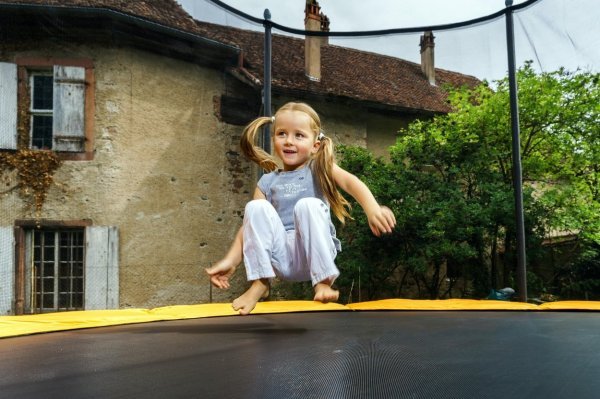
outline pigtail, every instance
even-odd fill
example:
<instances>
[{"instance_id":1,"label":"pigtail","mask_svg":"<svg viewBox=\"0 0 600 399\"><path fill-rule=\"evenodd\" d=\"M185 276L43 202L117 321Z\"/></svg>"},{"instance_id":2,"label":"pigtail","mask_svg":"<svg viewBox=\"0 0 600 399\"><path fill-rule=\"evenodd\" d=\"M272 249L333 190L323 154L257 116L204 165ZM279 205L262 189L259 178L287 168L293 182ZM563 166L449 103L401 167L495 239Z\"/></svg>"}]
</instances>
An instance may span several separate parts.
<instances>
[{"instance_id":1,"label":"pigtail","mask_svg":"<svg viewBox=\"0 0 600 399\"><path fill-rule=\"evenodd\" d=\"M268 123L272 123L272 117L259 117L246 126L242 135L240 145L242 151L247 158L258 165L266 171L270 172L277 169L278 165L273 157L255 144L256 142L256 136L260 129L262 127Z\"/></svg>"},{"instance_id":2,"label":"pigtail","mask_svg":"<svg viewBox=\"0 0 600 399\"><path fill-rule=\"evenodd\" d=\"M334 145L332 139L321 134L320 137L320 146L314 158L313 169L317 177L322 191L330 205L332 211L342 224L345 223L346 217L352 219L348 211L351 207L350 203L344 198L338 190L333 175L333 167L335 158L334 153Z\"/></svg>"}]
</instances>

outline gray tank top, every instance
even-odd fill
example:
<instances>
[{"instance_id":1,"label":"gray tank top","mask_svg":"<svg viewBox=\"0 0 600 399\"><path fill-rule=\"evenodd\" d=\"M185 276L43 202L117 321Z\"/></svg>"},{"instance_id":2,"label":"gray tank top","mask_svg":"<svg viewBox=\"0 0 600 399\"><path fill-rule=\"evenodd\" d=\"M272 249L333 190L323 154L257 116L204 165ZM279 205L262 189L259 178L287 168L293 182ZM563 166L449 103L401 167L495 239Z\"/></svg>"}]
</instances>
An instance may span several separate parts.
<instances>
[{"instance_id":1,"label":"gray tank top","mask_svg":"<svg viewBox=\"0 0 600 399\"><path fill-rule=\"evenodd\" d=\"M319 185L313 177L311 161L305 166L296 170L287 172L282 170L277 170L263 175L258 182L258 187L275 209L282 221L284 226L287 231L294 229L294 221L293 212L295 204L301 199L312 197L320 199L328 205L328 203L321 190ZM341 246L339 241L336 237L335 227L331 221L330 215L330 228L332 237L336 245L337 250L341 251Z\"/></svg>"}]
</instances>

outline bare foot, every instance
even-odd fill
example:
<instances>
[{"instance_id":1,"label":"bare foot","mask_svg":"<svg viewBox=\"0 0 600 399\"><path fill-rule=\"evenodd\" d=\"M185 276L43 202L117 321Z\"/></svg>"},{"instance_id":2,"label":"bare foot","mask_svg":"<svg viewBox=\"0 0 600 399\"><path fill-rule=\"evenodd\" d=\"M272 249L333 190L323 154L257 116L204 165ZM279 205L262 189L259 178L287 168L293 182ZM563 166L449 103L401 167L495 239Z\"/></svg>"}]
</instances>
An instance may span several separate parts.
<instances>
[{"instance_id":1,"label":"bare foot","mask_svg":"<svg viewBox=\"0 0 600 399\"><path fill-rule=\"evenodd\" d=\"M315 293L314 300L319 301L324 303L337 301L339 296L339 291L334 289L329 285L325 283L317 283L314 287Z\"/></svg>"},{"instance_id":2,"label":"bare foot","mask_svg":"<svg viewBox=\"0 0 600 399\"><path fill-rule=\"evenodd\" d=\"M234 300L232 304L233 309L237 311L242 315L246 315L250 313L255 307L257 302L262 298L266 298L269 293L269 283L267 279L261 279L253 281L249 289L243 294L239 297Z\"/></svg>"}]
</instances>

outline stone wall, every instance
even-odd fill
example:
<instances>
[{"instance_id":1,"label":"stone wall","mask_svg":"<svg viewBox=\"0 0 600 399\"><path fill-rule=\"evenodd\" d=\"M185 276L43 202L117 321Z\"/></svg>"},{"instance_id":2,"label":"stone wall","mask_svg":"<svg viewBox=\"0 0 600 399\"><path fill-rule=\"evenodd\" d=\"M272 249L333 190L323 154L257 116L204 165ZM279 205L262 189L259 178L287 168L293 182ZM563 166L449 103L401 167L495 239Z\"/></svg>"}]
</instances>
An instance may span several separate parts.
<instances>
[{"instance_id":1,"label":"stone wall","mask_svg":"<svg viewBox=\"0 0 600 399\"><path fill-rule=\"evenodd\" d=\"M120 307L151 307L173 304L205 302L209 300L209 286L202 269L224 253L240 222L244 204L253 187L250 165L241 160L237 150L241 128L220 123L214 113L214 98L223 92L222 72L144 52L129 49L77 48L66 54L72 58L90 58L94 60L95 90L95 155L92 161L65 161L55 176L56 185L51 189L40 218L51 220L68 220L91 219L94 225L118 226L120 234ZM14 192L2 199L2 225L12 225L15 219L34 218L33 214L25 212ZM43 54L30 51L27 56L57 55L46 48ZM220 295L216 292L213 300L220 300ZM236 295L234 290L226 296Z\"/></svg>"}]
</instances>

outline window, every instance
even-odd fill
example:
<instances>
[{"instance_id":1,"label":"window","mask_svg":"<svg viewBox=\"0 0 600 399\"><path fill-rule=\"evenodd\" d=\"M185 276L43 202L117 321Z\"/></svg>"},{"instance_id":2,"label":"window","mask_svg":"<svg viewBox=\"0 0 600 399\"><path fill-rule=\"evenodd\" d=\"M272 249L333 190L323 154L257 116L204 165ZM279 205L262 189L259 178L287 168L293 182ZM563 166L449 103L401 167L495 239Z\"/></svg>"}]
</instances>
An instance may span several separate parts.
<instances>
[{"instance_id":1,"label":"window","mask_svg":"<svg viewBox=\"0 0 600 399\"><path fill-rule=\"evenodd\" d=\"M115 309L119 307L119 267L118 252L119 236L117 227L107 226L92 226L90 220L67 221L43 221L17 220L14 227L0 226L0 315L53 312L74 310Z\"/></svg>"},{"instance_id":2,"label":"window","mask_svg":"<svg viewBox=\"0 0 600 399\"><path fill-rule=\"evenodd\" d=\"M31 147L34 149L52 149L53 134L53 78L51 74L38 72L30 74L31 102L30 112L31 118Z\"/></svg>"},{"instance_id":3,"label":"window","mask_svg":"<svg viewBox=\"0 0 600 399\"><path fill-rule=\"evenodd\" d=\"M40 313L54 311L79 310L83 309L84 289L84 232L82 228L75 230L32 230L31 279L33 285L30 290L32 299L31 306L35 313Z\"/></svg>"},{"instance_id":4,"label":"window","mask_svg":"<svg viewBox=\"0 0 600 399\"><path fill-rule=\"evenodd\" d=\"M58 152L63 159L88 160L93 158L93 121L94 99L93 70L91 61L80 60L23 58L17 60L17 64L7 63L0 63L0 113L0 149L9 149L26 148L50 150Z\"/></svg>"}]
</instances>

